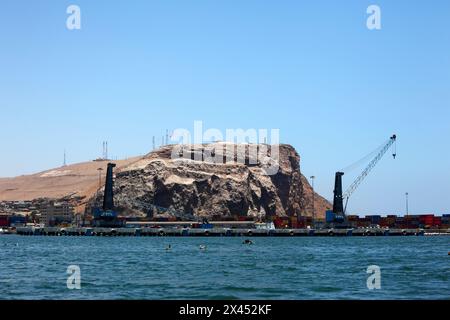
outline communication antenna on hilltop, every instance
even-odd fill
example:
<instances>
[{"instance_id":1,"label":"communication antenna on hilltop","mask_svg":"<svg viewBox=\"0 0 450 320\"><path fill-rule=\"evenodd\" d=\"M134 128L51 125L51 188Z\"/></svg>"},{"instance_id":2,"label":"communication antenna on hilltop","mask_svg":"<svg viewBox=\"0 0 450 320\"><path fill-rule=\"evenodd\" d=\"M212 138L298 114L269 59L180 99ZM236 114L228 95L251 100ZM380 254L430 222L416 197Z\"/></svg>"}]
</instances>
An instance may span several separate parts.
<instances>
[{"instance_id":1,"label":"communication antenna on hilltop","mask_svg":"<svg viewBox=\"0 0 450 320\"><path fill-rule=\"evenodd\" d=\"M107 141L103 141L102 157L100 157L104 160L107 160L108 158L108 143Z\"/></svg>"},{"instance_id":2,"label":"communication antenna on hilltop","mask_svg":"<svg viewBox=\"0 0 450 320\"><path fill-rule=\"evenodd\" d=\"M170 130L166 129L166 138L165 142L166 140L166 146L168 144L169 136L169 131Z\"/></svg>"},{"instance_id":3,"label":"communication antenna on hilltop","mask_svg":"<svg viewBox=\"0 0 450 320\"><path fill-rule=\"evenodd\" d=\"M157 149L156 148L156 145L155 136L153 136L152 141L153 146L153 150Z\"/></svg>"},{"instance_id":4,"label":"communication antenna on hilltop","mask_svg":"<svg viewBox=\"0 0 450 320\"><path fill-rule=\"evenodd\" d=\"M63 165L65 168L66 164L66 151L64 148L64 156Z\"/></svg>"}]
</instances>

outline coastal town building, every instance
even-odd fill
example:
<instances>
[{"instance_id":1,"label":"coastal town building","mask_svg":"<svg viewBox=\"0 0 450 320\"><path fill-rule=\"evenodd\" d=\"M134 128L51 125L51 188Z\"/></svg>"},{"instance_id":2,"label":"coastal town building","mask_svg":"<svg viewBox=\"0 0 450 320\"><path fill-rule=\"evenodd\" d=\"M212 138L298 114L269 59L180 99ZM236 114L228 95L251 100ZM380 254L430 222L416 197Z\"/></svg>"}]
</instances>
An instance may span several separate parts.
<instances>
[{"instance_id":1,"label":"coastal town building","mask_svg":"<svg viewBox=\"0 0 450 320\"><path fill-rule=\"evenodd\" d=\"M46 206L41 208L40 213L40 222L46 226L51 226L58 225L64 223L71 223L74 216L74 210L73 206L66 202L50 202Z\"/></svg>"}]
</instances>

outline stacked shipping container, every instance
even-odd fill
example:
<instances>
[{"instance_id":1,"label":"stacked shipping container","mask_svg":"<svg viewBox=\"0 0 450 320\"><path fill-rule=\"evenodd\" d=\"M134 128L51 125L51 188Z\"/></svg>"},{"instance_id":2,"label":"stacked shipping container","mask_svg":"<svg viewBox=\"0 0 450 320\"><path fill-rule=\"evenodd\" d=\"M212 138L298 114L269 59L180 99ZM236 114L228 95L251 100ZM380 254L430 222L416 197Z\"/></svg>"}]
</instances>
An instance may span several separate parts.
<instances>
[{"instance_id":1,"label":"stacked shipping container","mask_svg":"<svg viewBox=\"0 0 450 320\"><path fill-rule=\"evenodd\" d=\"M0 227L8 227L9 225L9 221L8 221L9 216L7 215L1 215L0 218Z\"/></svg>"}]
</instances>

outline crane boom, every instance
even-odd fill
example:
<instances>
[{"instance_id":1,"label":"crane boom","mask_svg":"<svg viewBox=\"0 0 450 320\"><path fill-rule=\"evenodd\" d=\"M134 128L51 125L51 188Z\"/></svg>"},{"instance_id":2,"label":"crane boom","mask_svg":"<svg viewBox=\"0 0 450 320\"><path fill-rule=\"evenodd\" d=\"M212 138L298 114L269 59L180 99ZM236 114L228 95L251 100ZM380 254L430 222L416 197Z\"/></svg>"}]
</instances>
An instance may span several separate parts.
<instances>
[{"instance_id":1,"label":"crane boom","mask_svg":"<svg viewBox=\"0 0 450 320\"><path fill-rule=\"evenodd\" d=\"M380 151L357 178L349 187L345 192L343 196L344 198L348 199L362 182L365 178L389 149L395 142L396 140L396 135L393 135ZM395 153L394 156L395 158Z\"/></svg>"},{"instance_id":2,"label":"crane boom","mask_svg":"<svg viewBox=\"0 0 450 320\"><path fill-rule=\"evenodd\" d=\"M343 220L345 215L346 210L349 197L350 197L367 176L370 172L389 149L396 141L397 136L394 133L390 138L382 147L381 149L362 172L342 195L342 177L344 174L344 172L336 172L336 177L334 193L333 211L340 220ZM395 159L396 155L396 151L394 151L393 156ZM345 199L345 208L343 205L343 199Z\"/></svg>"}]
</instances>

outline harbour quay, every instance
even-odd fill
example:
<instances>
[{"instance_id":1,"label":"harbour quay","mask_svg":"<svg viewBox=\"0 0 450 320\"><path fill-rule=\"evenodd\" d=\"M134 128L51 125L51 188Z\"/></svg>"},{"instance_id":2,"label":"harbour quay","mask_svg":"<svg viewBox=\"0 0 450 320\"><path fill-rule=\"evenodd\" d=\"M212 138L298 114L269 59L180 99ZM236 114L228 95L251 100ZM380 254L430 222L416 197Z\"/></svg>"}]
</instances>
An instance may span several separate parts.
<instances>
[{"instance_id":1,"label":"harbour quay","mask_svg":"<svg viewBox=\"0 0 450 320\"><path fill-rule=\"evenodd\" d=\"M354 236L359 237L382 236L414 236L435 235L450 235L450 230L439 230L439 232L431 232L420 229L385 229L381 228L365 229L361 228L349 229L245 229L211 228L213 229L179 228L107 228L75 227L64 228L55 227L18 227L15 234L26 236L101 236L112 237L117 236L140 237L350 237Z\"/></svg>"}]
</instances>

